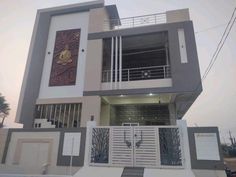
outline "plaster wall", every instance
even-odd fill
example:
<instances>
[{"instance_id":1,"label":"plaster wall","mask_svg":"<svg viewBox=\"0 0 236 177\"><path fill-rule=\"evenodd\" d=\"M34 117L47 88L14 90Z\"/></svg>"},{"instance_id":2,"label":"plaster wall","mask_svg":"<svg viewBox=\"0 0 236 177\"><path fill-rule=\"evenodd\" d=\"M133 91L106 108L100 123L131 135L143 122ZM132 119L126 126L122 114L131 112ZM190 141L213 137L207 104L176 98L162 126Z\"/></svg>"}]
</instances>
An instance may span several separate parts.
<instances>
[{"instance_id":1,"label":"plaster wall","mask_svg":"<svg viewBox=\"0 0 236 177\"><path fill-rule=\"evenodd\" d=\"M89 33L98 32L104 31L104 22L107 21L108 21L109 17L105 7L101 8L91 9L90 11L89 20L89 24L88 31Z\"/></svg>"}]
</instances>

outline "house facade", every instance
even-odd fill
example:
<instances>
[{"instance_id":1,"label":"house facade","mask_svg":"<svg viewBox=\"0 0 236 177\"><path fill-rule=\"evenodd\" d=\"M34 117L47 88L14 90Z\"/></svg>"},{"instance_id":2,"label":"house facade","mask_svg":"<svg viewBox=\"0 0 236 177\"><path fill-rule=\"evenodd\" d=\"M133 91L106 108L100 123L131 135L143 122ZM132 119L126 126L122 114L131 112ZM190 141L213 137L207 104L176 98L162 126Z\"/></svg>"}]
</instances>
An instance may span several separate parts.
<instances>
[{"instance_id":1,"label":"house facade","mask_svg":"<svg viewBox=\"0 0 236 177\"><path fill-rule=\"evenodd\" d=\"M194 33L193 24L190 19L188 9L183 9L148 15L120 19L116 5L105 6L103 1L90 2L60 7L38 10L31 42L16 118L16 122L23 124L23 129L9 129L1 133L3 145L1 149L2 168L4 173L41 174L50 174L84 176L155 176L159 175L172 176L211 176L215 172L219 176L224 176L218 129L214 127L187 128L185 121L181 120L202 90L201 79Z\"/></svg>"}]
</instances>

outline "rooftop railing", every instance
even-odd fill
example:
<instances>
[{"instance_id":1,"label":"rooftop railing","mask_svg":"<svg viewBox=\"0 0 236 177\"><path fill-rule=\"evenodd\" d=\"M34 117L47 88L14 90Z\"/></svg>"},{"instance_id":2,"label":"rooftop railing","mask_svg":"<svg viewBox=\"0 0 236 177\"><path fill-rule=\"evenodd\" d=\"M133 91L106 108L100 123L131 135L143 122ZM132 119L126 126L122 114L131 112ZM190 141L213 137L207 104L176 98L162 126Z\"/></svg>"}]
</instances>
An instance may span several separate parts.
<instances>
[{"instance_id":1,"label":"rooftop railing","mask_svg":"<svg viewBox=\"0 0 236 177\"><path fill-rule=\"evenodd\" d=\"M113 30L127 28L131 28L143 26L150 25L166 23L166 13L156 13L158 14L153 14L141 16L129 17L128 18L114 19L104 21L104 30Z\"/></svg>"}]
</instances>

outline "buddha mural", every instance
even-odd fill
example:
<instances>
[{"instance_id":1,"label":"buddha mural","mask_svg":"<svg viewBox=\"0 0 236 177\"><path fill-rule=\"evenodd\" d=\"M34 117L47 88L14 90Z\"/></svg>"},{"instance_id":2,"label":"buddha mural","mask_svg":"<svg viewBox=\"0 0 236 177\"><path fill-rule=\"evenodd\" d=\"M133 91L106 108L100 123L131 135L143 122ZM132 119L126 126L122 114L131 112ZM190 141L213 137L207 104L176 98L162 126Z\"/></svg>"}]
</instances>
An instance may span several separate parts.
<instances>
[{"instance_id":1,"label":"buddha mural","mask_svg":"<svg viewBox=\"0 0 236 177\"><path fill-rule=\"evenodd\" d=\"M49 82L49 86L58 86L71 85L75 85L76 81L77 68L79 52L80 36L80 29L70 29L68 30L57 31L56 34L55 43L54 47L52 64L50 78Z\"/></svg>"},{"instance_id":2,"label":"buddha mural","mask_svg":"<svg viewBox=\"0 0 236 177\"><path fill-rule=\"evenodd\" d=\"M71 55L71 51L69 50L69 46L67 43L64 48L65 49L60 52L59 58L57 62L59 64L66 65L67 63L71 63L72 61Z\"/></svg>"}]
</instances>

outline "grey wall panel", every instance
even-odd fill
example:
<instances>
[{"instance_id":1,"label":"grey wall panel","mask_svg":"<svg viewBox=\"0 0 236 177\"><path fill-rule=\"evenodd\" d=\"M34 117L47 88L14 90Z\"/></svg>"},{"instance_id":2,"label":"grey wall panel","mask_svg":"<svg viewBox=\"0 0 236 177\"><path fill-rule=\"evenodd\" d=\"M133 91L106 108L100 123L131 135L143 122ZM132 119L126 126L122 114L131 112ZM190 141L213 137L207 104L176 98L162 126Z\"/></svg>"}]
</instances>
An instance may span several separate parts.
<instances>
[{"instance_id":1,"label":"grey wall panel","mask_svg":"<svg viewBox=\"0 0 236 177\"><path fill-rule=\"evenodd\" d=\"M74 133L79 132L81 133L80 150L79 156L74 156L72 162L72 166L83 166L84 164L85 147L86 135L86 128L78 128L80 129L63 130L61 133L59 147L58 154L57 165L60 166L69 166L70 164L70 156L64 156L62 155L64 139L64 134L67 133Z\"/></svg>"},{"instance_id":2,"label":"grey wall panel","mask_svg":"<svg viewBox=\"0 0 236 177\"><path fill-rule=\"evenodd\" d=\"M190 148L191 163L192 169L201 169L218 170L224 170L223 155L220 144L220 140L218 128L216 127L188 127L189 146ZM217 135L218 145L220 156L220 160L198 160L197 158L196 149L196 145L195 140L194 133L216 133Z\"/></svg>"},{"instance_id":3,"label":"grey wall panel","mask_svg":"<svg viewBox=\"0 0 236 177\"><path fill-rule=\"evenodd\" d=\"M49 14L42 14L39 18L38 26L40 26L40 28L34 27L38 30L35 31L35 37L32 45L33 45L31 53L31 56L29 53L28 61L26 69L24 78L25 82L23 88L21 92L22 102L18 104L20 105L18 106L19 112L19 121L24 124L24 128L31 128L33 123L33 117L35 106L36 99L37 99L40 87L41 78L44 61L46 46L47 39L48 35L49 26L50 22L50 18Z\"/></svg>"}]
</instances>

